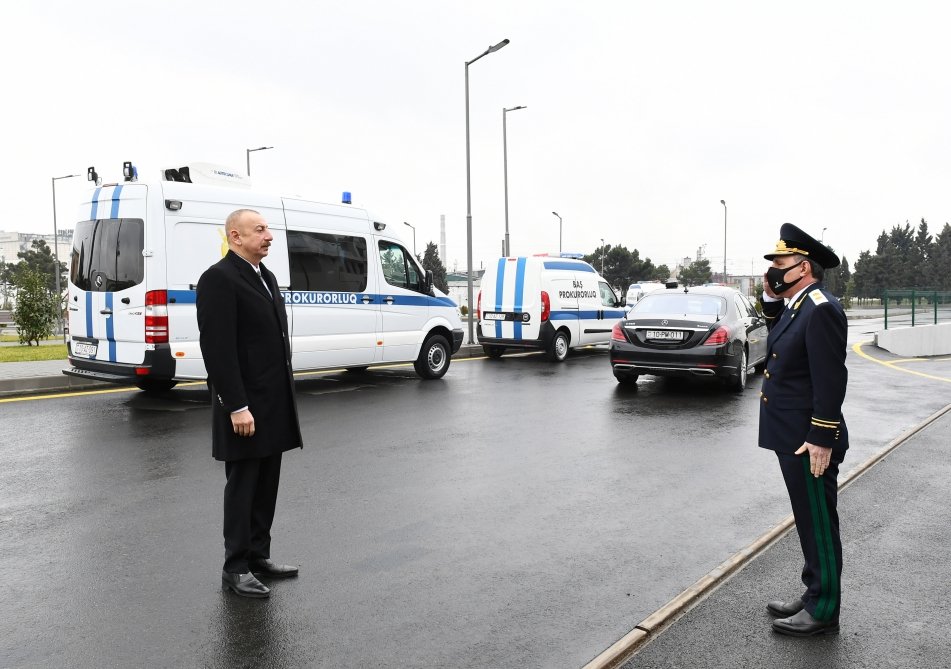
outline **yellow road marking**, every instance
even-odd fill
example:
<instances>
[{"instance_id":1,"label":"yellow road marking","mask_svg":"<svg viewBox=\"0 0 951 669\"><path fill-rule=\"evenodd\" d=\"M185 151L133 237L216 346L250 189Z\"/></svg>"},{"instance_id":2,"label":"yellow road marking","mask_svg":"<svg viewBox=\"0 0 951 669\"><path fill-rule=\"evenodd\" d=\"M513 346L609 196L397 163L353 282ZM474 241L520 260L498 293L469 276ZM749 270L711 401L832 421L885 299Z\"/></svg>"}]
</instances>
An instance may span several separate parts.
<instances>
[{"instance_id":1,"label":"yellow road marking","mask_svg":"<svg viewBox=\"0 0 951 669\"><path fill-rule=\"evenodd\" d=\"M863 345L872 344L870 340L853 344L852 350L861 357L873 362L880 364L890 369L897 371L947 383L951 383L951 378L941 377L900 367L897 363L926 360L935 360L933 359L900 359L891 361L881 360L873 357L862 350ZM937 360L943 360L947 358L937 358Z\"/></svg>"}]
</instances>

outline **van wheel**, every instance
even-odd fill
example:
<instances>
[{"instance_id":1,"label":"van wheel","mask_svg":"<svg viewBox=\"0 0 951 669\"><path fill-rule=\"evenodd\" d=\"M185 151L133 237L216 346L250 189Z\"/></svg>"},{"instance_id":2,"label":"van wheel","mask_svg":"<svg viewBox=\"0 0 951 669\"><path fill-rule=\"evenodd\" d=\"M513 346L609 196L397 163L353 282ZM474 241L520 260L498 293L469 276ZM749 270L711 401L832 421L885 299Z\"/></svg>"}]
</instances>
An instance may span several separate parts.
<instances>
[{"instance_id":1,"label":"van wheel","mask_svg":"<svg viewBox=\"0 0 951 669\"><path fill-rule=\"evenodd\" d=\"M549 360L555 362L562 362L567 358L569 346L569 339L567 333L558 330L555 334L548 348L547 353Z\"/></svg>"},{"instance_id":2,"label":"van wheel","mask_svg":"<svg viewBox=\"0 0 951 669\"><path fill-rule=\"evenodd\" d=\"M414 363L414 367L418 375L425 379L439 379L445 374L449 367L451 356L449 343L443 335L434 334L426 339L417 359Z\"/></svg>"},{"instance_id":3,"label":"van wheel","mask_svg":"<svg viewBox=\"0 0 951 669\"><path fill-rule=\"evenodd\" d=\"M136 385L139 389L148 393L159 393L168 391L177 385L176 381L169 379L143 379L136 382Z\"/></svg>"},{"instance_id":4,"label":"van wheel","mask_svg":"<svg viewBox=\"0 0 951 669\"><path fill-rule=\"evenodd\" d=\"M491 345L483 345L483 349L486 356L493 359L497 359L501 357L505 350L505 346Z\"/></svg>"},{"instance_id":5,"label":"van wheel","mask_svg":"<svg viewBox=\"0 0 951 669\"><path fill-rule=\"evenodd\" d=\"M738 393L744 391L746 383L748 371L746 350L742 348L737 371L737 374L730 376L727 383L727 387L732 391Z\"/></svg>"}]
</instances>

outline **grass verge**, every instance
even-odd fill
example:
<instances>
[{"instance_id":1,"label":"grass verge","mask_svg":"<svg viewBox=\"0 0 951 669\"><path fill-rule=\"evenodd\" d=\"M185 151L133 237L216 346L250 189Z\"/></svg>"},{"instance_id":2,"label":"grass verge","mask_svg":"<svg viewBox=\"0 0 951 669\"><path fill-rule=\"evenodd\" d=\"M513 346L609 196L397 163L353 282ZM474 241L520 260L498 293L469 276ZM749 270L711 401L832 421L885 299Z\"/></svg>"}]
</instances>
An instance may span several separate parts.
<instances>
[{"instance_id":1,"label":"grass verge","mask_svg":"<svg viewBox=\"0 0 951 669\"><path fill-rule=\"evenodd\" d=\"M56 345L30 346L23 345L21 346L8 346L0 347L0 362L19 362L34 361L57 360L65 360L67 356L67 349L65 344L60 344Z\"/></svg>"}]
</instances>

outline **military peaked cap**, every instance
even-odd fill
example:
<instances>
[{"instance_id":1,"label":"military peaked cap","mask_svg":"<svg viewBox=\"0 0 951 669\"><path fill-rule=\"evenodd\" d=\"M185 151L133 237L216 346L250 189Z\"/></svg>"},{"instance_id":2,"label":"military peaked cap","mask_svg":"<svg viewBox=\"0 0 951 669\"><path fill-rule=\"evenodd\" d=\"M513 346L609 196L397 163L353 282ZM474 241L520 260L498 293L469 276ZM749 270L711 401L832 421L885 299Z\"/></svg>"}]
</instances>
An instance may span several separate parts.
<instances>
[{"instance_id":1,"label":"military peaked cap","mask_svg":"<svg viewBox=\"0 0 951 669\"><path fill-rule=\"evenodd\" d=\"M771 260L778 256L801 255L817 262L824 268L834 268L840 264L840 259L833 251L796 226L790 223L784 223L781 227L779 239L773 252L764 255L764 259Z\"/></svg>"}]
</instances>

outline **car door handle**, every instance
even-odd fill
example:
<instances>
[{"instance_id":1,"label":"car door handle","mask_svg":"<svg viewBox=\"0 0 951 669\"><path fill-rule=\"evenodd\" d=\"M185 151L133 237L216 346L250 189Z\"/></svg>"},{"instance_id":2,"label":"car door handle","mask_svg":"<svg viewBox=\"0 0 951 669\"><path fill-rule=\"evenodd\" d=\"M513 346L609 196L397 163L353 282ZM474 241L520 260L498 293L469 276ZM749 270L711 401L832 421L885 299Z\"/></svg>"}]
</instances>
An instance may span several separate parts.
<instances>
[{"instance_id":1,"label":"car door handle","mask_svg":"<svg viewBox=\"0 0 951 669\"><path fill-rule=\"evenodd\" d=\"M112 309L102 309L100 312L100 314L105 315L109 315L113 314L113 313Z\"/></svg>"},{"instance_id":2,"label":"car door handle","mask_svg":"<svg viewBox=\"0 0 951 669\"><path fill-rule=\"evenodd\" d=\"M367 295L363 296L361 300L363 304L368 304L373 302L373 298Z\"/></svg>"},{"instance_id":3,"label":"car door handle","mask_svg":"<svg viewBox=\"0 0 951 669\"><path fill-rule=\"evenodd\" d=\"M388 305L392 305L395 299L391 296L386 296L388 297L384 298L383 302Z\"/></svg>"}]
</instances>

